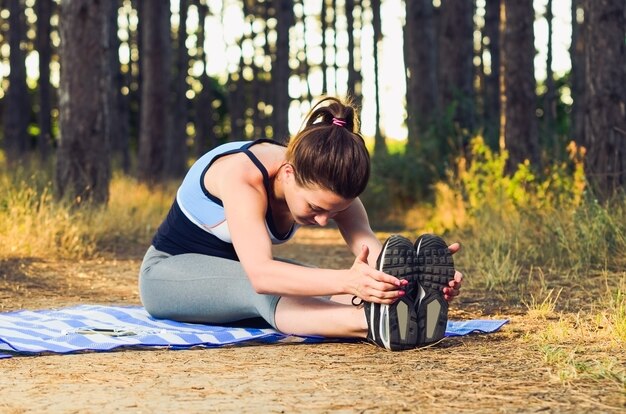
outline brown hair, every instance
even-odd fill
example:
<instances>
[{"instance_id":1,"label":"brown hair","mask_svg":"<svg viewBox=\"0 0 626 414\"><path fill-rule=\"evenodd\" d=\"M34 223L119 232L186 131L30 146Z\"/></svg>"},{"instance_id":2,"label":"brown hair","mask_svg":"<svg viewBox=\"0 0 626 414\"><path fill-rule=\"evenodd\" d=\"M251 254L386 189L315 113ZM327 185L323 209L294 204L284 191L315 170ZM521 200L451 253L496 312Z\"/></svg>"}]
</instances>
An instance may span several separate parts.
<instances>
[{"instance_id":1,"label":"brown hair","mask_svg":"<svg viewBox=\"0 0 626 414\"><path fill-rule=\"evenodd\" d=\"M296 182L301 186L317 185L346 199L355 198L365 190L370 174L370 157L364 141L358 130L359 125L356 110L349 102L344 103L335 97L327 97L316 103L307 116L299 133L290 140L285 159L294 166Z\"/></svg>"}]
</instances>

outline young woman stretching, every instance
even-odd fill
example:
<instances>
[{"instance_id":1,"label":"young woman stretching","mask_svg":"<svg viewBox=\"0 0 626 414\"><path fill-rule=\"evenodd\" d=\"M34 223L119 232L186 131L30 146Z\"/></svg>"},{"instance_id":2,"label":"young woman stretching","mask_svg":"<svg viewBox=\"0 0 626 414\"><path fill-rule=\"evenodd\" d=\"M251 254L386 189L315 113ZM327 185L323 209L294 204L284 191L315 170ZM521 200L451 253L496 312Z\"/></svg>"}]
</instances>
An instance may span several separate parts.
<instances>
[{"instance_id":1,"label":"young woman stretching","mask_svg":"<svg viewBox=\"0 0 626 414\"><path fill-rule=\"evenodd\" d=\"M448 249L440 238L429 235L414 245L402 236L392 236L383 246L371 230L365 209L358 197L366 187L370 173L370 158L359 130L355 108L334 98L324 98L311 110L301 131L285 146L270 140L230 142L213 149L195 162L179 187L175 200L146 254L140 270L140 295L145 308L154 317L189 322L222 324L259 316L278 330L287 334L366 338L390 350L408 349L442 339L447 319L447 301L459 293L462 275L454 271L451 256L460 246L455 244ZM313 268L274 258L271 245L288 241L300 226L326 226L330 220L334 221L356 258L351 268L339 270Z\"/></svg>"}]
</instances>

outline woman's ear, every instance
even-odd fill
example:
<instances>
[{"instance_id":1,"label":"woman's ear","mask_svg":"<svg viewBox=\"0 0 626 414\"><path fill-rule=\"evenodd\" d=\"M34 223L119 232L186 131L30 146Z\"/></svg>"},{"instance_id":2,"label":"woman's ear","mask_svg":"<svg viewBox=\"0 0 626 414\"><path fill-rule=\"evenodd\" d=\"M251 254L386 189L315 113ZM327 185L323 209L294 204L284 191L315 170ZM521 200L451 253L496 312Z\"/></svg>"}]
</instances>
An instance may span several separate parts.
<instances>
[{"instance_id":1,"label":"woman's ear","mask_svg":"<svg viewBox=\"0 0 626 414\"><path fill-rule=\"evenodd\" d=\"M295 173L295 171L293 165L289 163L285 163L283 167L283 172L287 178L293 178Z\"/></svg>"}]
</instances>

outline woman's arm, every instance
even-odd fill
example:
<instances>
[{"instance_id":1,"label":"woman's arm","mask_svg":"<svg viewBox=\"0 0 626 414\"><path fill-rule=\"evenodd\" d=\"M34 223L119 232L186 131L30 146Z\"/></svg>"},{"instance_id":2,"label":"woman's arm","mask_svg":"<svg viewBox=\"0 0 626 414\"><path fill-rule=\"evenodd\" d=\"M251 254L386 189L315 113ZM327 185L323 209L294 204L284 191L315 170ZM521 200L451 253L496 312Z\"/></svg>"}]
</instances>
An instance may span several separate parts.
<instances>
[{"instance_id":1,"label":"woman's arm","mask_svg":"<svg viewBox=\"0 0 626 414\"><path fill-rule=\"evenodd\" d=\"M232 241L240 261L254 288L258 293L282 295L305 296L318 296L344 294L356 295L370 301L385 303L392 303L398 296L399 280L393 276L387 275L357 261L350 269L338 270L310 268L274 260L272 254L272 245L268 235L265 223L265 214L267 206L267 199L260 174L240 164L248 160L240 160L232 163L232 168L227 168L222 171L219 187L219 194L223 203Z\"/></svg>"},{"instance_id":2,"label":"woman's arm","mask_svg":"<svg viewBox=\"0 0 626 414\"><path fill-rule=\"evenodd\" d=\"M370 226L366 210L359 198L356 198L349 208L339 213L334 219L346 243L355 256L358 256L364 244L369 248L368 262L372 267L376 267L376 262L382 248L382 244L375 235Z\"/></svg>"}]
</instances>

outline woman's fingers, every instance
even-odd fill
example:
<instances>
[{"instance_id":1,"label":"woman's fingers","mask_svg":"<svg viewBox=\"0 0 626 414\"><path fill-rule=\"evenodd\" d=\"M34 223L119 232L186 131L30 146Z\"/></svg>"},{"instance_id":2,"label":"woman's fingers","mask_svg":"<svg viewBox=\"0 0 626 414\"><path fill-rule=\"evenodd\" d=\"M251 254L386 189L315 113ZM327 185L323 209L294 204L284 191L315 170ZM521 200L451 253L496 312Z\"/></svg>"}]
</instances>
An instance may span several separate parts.
<instances>
[{"instance_id":1,"label":"woman's fingers","mask_svg":"<svg viewBox=\"0 0 626 414\"><path fill-rule=\"evenodd\" d=\"M388 285L385 289L379 285L380 290L387 290L396 289L407 285L409 281L399 279L393 276L377 270L365 264L363 270L363 274L369 278L373 281Z\"/></svg>"},{"instance_id":2,"label":"woman's fingers","mask_svg":"<svg viewBox=\"0 0 626 414\"><path fill-rule=\"evenodd\" d=\"M449 282L449 287L443 288L444 298L445 300L450 301L455 297L460 294L461 285L463 280L463 276L460 272L456 271L455 274L454 279Z\"/></svg>"},{"instance_id":3,"label":"woman's fingers","mask_svg":"<svg viewBox=\"0 0 626 414\"><path fill-rule=\"evenodd\" d=\"M398 292L404 286L406 282L404 280L400 280L392 276L381 274L384 276L377 275L377 277L381 277L382 280L373 278L370 278L366 283L367 288L371 289L372 293L375 292L381 292L383 295L390 292Z\"/></svg>"},{"instance_id":4,"label":"woman's fingers","mask_svg":"<svg viewBox=\"0 0 626 414\"><path fill-rule=\"evenodd\" d=\"M408 281L399 279L365 265L367 267L361 268L362 272L361 287L358 289L359 297L366 301L375 303L390 304L394 302L405 294L402 288L408 284Z\"/></svg>"},{"instance_id":5,"label":"woman's fingers","mask_svg":"<svg viewBox=\"0 0 626 414\"><path fill-rule=\"evenodd\" d=\"M451 301L454 297L459 295L461 286L463 279L462 273L455 271L454 277L449 283L449 287L443 288L444 298L447 301ZM453 254L457 253L461 248L461 243L456 242L448 246L449 251Z\"/></svg>"},{"instance_id":6,"label":"woman's fingers","mask_svg":"<svg viewBox=\"0 0 626 414\"><path fill-rule=\"evenodd\" d=\"M455 271L455 273L454 277L449 283L450 288L458 289L461 287L463 279L463 274L458 271Z\"/></svg>"},{"instance_id":7,"label":"woman's fingers","mask_svg":"<svg viewBox=\"0 0 626 414\"><path fill-rule=\"evenodd\" d=\"M448 246L449 251L453 254L457 253L460 249L461 251L461 244L457 242L456 242Z\"/></svg>"}]
</instances>

